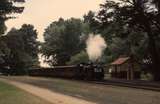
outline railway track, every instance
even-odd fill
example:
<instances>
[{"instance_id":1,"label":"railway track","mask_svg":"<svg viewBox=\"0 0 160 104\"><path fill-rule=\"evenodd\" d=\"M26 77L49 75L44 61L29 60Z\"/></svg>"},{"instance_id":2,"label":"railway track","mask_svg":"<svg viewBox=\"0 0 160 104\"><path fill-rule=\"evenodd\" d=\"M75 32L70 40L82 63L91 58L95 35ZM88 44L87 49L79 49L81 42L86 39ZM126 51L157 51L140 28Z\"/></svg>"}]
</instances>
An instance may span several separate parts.
<instances>
[{"instance_id":1,"label":"railway track","mask_svg":"<svg viewBox=\"0 0 160 104\"><path fill-rule=\"evenodd\" d=\"M150 90L155 91L159 91L160 93L160 82L154 82L140 81L134 81L120 80L106 80L102 81L89 81L89 83L99 84L104 85L109 85L116 86L127 87L139 89Z\"/></svg>"}]
</instances>

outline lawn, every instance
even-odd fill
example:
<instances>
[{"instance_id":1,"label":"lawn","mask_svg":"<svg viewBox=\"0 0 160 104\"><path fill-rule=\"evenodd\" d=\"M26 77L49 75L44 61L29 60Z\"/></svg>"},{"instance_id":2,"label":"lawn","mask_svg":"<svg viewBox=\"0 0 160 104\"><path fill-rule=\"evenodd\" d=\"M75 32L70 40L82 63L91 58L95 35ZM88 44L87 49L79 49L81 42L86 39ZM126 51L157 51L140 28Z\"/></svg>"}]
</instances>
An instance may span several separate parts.
<instances>
[{"instance_id":1,"label":"lawn","mask_svg":"<svg viewBox=\"0 0 160 104\"><path fill-rule=\"evenodd\" d=\"M38 97L32 95L28 93L13 86L5 83L4 82L0 82L0 104L52 104L50 103L45 101Z\"/></svg>"}]
</instances>

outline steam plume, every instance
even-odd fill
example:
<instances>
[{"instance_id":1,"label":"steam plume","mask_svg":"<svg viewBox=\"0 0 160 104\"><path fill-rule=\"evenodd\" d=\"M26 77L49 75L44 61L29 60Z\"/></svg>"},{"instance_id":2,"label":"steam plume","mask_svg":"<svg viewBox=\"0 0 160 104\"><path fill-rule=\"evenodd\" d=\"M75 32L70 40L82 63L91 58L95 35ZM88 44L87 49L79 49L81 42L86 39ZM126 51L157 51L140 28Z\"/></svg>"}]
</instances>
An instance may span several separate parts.
<instances>
[{"instance_id":1,"label":"steam plume","mask_svg":"<svg viewBox=\"0 0 160 104\"><path fill-rule=\"evenodd\" d=\"M103 52L107 46L105 41L103 37L100 36L102 35L97 34L99 35L96 35L90 34L88 40L87 38L86 45L87 45L86 50L88 54L90 60L94 62L96 61L102 56Z\"/></svg>"}]
</instances>

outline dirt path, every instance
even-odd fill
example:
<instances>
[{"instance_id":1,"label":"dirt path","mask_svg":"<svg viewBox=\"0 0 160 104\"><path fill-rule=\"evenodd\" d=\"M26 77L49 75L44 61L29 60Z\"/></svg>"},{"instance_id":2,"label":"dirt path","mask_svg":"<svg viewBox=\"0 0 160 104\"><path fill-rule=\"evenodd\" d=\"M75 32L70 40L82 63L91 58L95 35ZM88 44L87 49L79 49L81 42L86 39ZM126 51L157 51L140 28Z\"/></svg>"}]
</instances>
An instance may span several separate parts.
<instances>
[{"instance_id":1,"label":"dirt path","mask_svg":"<svg viewBox=\"0 0 160 104\"><path fill-rule=\"evenodd\" d=\"M6 79L4 79L0 78L0 81L3 81L13 85L32 94L41 98L54 104L95 104L97 103L90 102L76 98L69 96L61 94L54 92L51 91L43 88L41 88L31 85L19 82L13 81Z\"/></svg>"}]
</instances>

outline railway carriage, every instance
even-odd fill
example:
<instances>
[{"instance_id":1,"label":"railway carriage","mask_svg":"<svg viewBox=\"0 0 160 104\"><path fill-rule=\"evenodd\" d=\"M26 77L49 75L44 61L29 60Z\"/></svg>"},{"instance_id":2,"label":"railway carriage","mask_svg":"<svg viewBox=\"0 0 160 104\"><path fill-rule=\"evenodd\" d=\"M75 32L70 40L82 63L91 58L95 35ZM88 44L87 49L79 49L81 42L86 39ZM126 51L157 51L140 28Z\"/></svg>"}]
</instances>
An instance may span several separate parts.
<instances>
[{"instance_id":1,"label":"railway carriage","mask_svg":"<svg viewBox=\"0 0 160 104\"><path fill-rule=\"evenodd\" d=\"M30 69L29 71L29 75L33 76L37 76L52 77L67 78L75 79L84 80L102 80L104 77L104 71L102 66L98 65L90 64L82 63L77 65L71 66L57 66L53 68L44 68Z\"/></svg>"}]
</instances>

